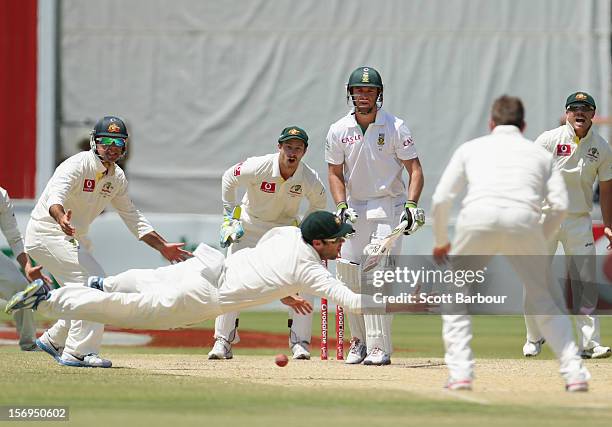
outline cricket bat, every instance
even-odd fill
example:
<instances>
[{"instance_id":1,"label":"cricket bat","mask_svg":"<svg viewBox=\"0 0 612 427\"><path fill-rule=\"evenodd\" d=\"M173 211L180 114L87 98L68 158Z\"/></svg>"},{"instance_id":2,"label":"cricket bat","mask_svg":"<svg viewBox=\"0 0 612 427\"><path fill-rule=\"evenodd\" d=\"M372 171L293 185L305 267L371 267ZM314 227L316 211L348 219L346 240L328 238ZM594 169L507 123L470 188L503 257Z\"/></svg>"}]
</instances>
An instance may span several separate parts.
<instances>
[{"instance_id":1,"label":"cricket bat","mask_svg":"<svg viewBox=\"0 0 612 427\"><path fill-rule=\"evenodd\" d=\"M383 257L388 255L389 252L398 238L402 236L403 233L408 226L408 221L404 220L392 230L390 234L383 238L381 242L368 244L364 249L364 255L366 255L366 259L362 265L362 272L368 272L375 268L380 262Z\"/></svg>"}]
</instances>

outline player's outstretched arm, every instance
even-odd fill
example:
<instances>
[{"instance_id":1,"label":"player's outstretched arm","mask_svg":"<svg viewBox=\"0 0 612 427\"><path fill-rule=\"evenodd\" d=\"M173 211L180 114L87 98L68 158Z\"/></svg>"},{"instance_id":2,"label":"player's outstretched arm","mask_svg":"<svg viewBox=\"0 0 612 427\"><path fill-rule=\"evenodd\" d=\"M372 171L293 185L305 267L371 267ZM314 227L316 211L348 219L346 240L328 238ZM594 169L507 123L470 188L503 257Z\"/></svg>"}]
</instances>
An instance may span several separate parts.
<instances>
[{"instance_id":1,"label":"player's outstretched arm","mask_svg":"<svg viewBox=\"0 0 612 427\"><path fill-rule=\"evenodd\" d=\"M163 257L172 263L175 263L187 260L189 258L193 257L192 253L181 248L186 244L184 243L169 243L155 231L153 231L140 238L144 242L161 253Z\"/></svg>"}]
</instances>

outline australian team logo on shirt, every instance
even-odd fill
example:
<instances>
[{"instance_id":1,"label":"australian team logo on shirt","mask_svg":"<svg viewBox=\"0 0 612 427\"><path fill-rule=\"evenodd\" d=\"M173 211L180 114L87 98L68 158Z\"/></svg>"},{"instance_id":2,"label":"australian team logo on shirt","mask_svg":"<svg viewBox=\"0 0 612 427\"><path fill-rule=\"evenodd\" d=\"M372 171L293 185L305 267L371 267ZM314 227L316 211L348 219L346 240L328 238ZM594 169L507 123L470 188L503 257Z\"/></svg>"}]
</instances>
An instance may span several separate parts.
<instances>
[{"instance_id":1,"label":"australian team logo on shirt","mask_svg":"<svg viewBox=\"0 0 612 427\"><path fill-rule=\"evenodd\" d=\"M101 194L106 197L111 195L114 188L111 182L106 182L102 188L101 190Z\"/></svg>"},{"instance_id":2,"label":"australian team logo on shirt","mask_svg":"<svg viewBox=\"0 0 612 427\"><path fill-rule=\"evenodd\" d=\"M83 188L83 192L93 192L95 188L95 180L93 179L85 179L84 181Z\"/></svg>"},{"instance_id":3,"label":"australian team logo on shirt","mask_svg":"<svg viewBox=\"0 0 612 427\"><path fill-rule=\"evenodd\" d=\"M571 154L571 145L569 144L558 144L556 147L556 155L559 156L570 156Z\"/></svg>"},{"instance_id":4,"label":"australian team logo on shirt","mask_svg":"<svg viewBox=\"0 0 612 427\"><path fill-rule=\"evenodd\" d=\"M261 183L260 190L267 193L275 193L276 189L276 183L273 183L264 181Z\"/></svg>"},{"instance_id":5,"label":"australian team logo on shirt","mask_svg":"<svg viewBox=\"0 0 612 427\"><path fill-rule=\"evenodd\" d=\"M300 184L296 184L296 185L291 186L289 192L293 195L302 195L302 187Z\"/></svg>"},{"instance_id":6,"label":"australian team logo on shirt","mask_svg":"<svg viewBox=\"0 0 612 427\"><path fill-rule=\"evenodd\" d=\"M586 156L592 161L597 161L599 157L599 154L597 148L593 147L592 147L588 149Z\"/></svg>"}]
</instances>

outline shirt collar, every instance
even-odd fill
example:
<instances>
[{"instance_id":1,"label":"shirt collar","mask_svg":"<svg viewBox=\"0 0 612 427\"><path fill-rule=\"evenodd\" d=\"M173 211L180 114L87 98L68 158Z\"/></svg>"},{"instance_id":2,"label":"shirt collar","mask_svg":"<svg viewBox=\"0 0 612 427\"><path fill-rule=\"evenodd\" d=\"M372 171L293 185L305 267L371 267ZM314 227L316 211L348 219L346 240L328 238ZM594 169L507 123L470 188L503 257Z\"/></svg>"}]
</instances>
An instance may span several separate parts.
<instances>
[{"instance_id":1,"label":"shirt collar","mask_svg":"<svg viewBox=\"0 0 612 427\"><path fill-rule=\"evenodd\" d=\"M577 136L573 127L569 122L570 121L566 121L565 128L566 131L573 141L577 144L578 144L582 141L586 140L590 138L592 133L593 126L592 124L587 133L587 134L584 138L580 138Z\"/></svg>"},{"instance_id":2,"label":"shirt collar","mask_svg":"<svg viewBox=\"0 0 612 427\"><path fill-rule=\"evenodd\" d=\"M277 178L283 179L283 178L280 171L280 165L279 161L280 153L276 153L273 162L273 166L272 177ZM295 177L300 177L302 173L303 169L303 166L302 161L300 161L296 170L292 176L287 180L289 180Z\"/></svg>"},{"instance_id":3,"label":"shirt collar","mask_svg":"<svg viewBox=\"0 0 612 427\"><path fill-rule=\"evenodd\" d=\"M273 164L272 177L276 178L281 177L280 170L279 157L280 153L276 152L273 159Z\"/></svg>"},{"instance_id":4,"label":"shirt collar","mask_svg":"<svg viewBox=\"0 0 612 427\"><path fill-rule=\"evenodd\" d=\"M311 257L317 261L322 262L321 258L319 254L311 244L309 244L303 240L303 238L300 232L300 236L301 244L305 246L307 251Z\"/></svg>"},{"instance_id":5,"label":"shirt collar","mask_svg":"<svg viewBox=\"0 0 612 427\"><path fill-rule=\"evenodd\" d=\"M377 112L376 117L374 122L369 125L383 126L385 122L385 115L382 109L379 109ZM347 116L351 122L353 126L353 127L360 128L360 127L355 118L354 110L351 110L348 114Z\"/></svg>"},{"instance_id":6,"label":"shirt collar","mask_svg":"<svg viewBox=\"0 0 612 427\"><path fill-rule=\"evenodd\" d=\"M109 176L113 176L115 173L116 163L111 163L107 173L107 170L98 156L93 150L89 150L90 156L93 160L96 174L96 179L99 180L98 176L108 175Z\"/></svg>"},{"instance_id":7,"label":"shirt collar","mask_svg":"<svg viewBox=\"0 0 612 427\"><path fill-rule=\"evenodd\" d=\"M491 134L503 134L508 135L517 134L521 134L520 130L517 126L513 125L497 125L491 132Z\"/></svg>"}]
</instances>

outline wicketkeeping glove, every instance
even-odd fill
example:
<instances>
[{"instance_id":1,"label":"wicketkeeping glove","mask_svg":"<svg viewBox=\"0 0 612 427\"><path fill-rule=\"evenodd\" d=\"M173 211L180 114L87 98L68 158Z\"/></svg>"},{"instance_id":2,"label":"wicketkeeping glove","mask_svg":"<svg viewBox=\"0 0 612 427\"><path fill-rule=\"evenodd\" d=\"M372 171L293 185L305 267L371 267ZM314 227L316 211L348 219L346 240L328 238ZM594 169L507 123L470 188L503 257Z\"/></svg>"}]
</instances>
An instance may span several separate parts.
<instances>
[{"instance_id":1,"label":"wicketkeeping glove","mask_svg":"<svg viewBox=\"0 0 612 427\"><path fill-rule=\"evenodd\" d=\"M405 203L404 208L405 209L400 218L400 223L405 220L408 222L408 225L404 232L404 235L408 235L412 234L418 230L425 222L425 214L423 209L417 207L417 203L410 200Z\"/></svg>"},{"instance_id":2,"label":"wicketkeeping glove","mask_svg":"<svg viewBox=\"0 0 612 427\"><path fill-rule=\"evenodd\" d=\"M233 243L238 241L244 234L244 230L241 223L240 219L240 207L236 207L233 211L232 215L224 215L224 220L220 228L220 247L225 248L229 246Z\"/></svg>"},{"instance_id":3,"label":"wicketkeeping glove","mask_svg":"<svg viewBox=\"0 0 612 427\"><path fill-rule=\"evenodd\" d=\"M347 203L344 201L337 203L336 209L337 207L336 215L341 221L345 223L345 222L349 221L354 224L359 216L354 209L348 207Z\"/></svg>"}]
</instances>

